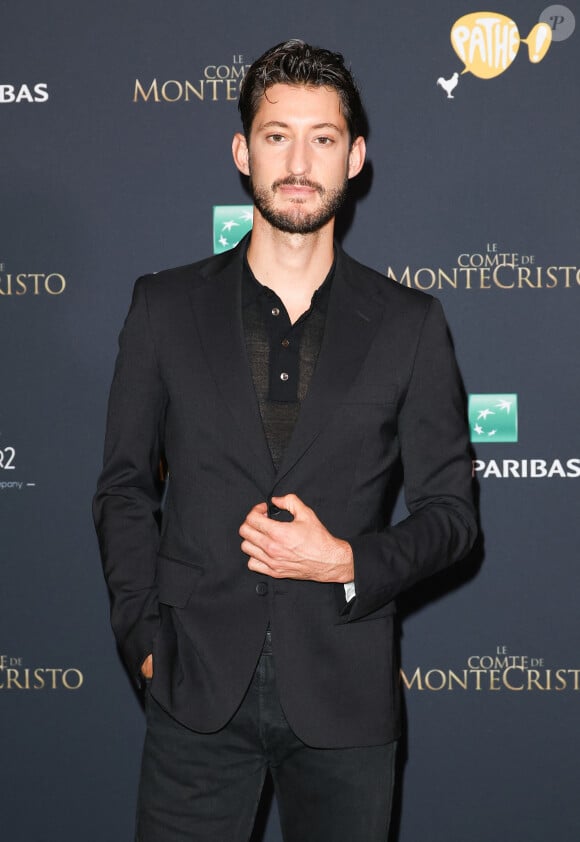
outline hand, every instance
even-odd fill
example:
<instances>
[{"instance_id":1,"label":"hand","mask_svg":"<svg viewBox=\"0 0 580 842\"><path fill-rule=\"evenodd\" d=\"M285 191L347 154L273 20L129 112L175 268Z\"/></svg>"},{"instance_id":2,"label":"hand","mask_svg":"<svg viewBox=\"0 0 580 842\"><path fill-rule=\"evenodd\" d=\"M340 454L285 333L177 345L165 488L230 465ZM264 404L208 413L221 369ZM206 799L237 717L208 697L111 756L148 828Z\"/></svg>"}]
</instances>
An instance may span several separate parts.
<instances>
[{"instance_id":1,"label":"hand","mask_svg":"<svg viewBox=\"0 0 580 842\"><path fill-rule=\"evenodd\" d=\"M354 579L354 566L352 550L349 543L331 535L318 518L313 510L307 506L294 494L272 498L272 503L279 508L288 510L295 519L291 522L281 522L268 518L266 502L252 507L238 533L244 538L240 548L249 556L248 566L250 570L276 578L296 579L323 582L348 583Z\"/></svg>"},{"instance_id":2,"label":"hand","mask_svg":"<svg viewBox=\"0 0 580 842\"><path fill-rule=\"evenodd\" d=\"M144 678L150 680L153 676L153 655L149 654L141 666L141 673Z\"/></svg>"}]
</instances>

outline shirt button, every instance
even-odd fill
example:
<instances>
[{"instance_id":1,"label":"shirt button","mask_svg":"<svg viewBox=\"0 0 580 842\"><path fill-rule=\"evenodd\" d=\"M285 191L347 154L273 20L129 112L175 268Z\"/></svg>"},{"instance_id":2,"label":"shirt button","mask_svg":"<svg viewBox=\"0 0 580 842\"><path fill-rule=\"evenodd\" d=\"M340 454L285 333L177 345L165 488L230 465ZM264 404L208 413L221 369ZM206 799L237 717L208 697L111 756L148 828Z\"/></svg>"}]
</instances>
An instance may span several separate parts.
<instances>
[{"instance_id":1,"label":"shirt button","mask_svg":"<svg viewBox=\"0 0 580 842\"><path fill-rule=\"evenodd\" d=\"M289 340L285 338L286 339L283 339L281 343L282 347L287 348L288 348L290 344Z\"/></svg>"},{"instance_id":2,"label":"shirt button","mask_svg":"<svg viewBox=\"0 0 580 842\"><path fill-rule=\"evenodd\" d=\"M259 582L256 586L255 590L258 595L263 596L268 593L268 585L264 582Z\"/></svg>"},{"instance_id":3,"label":"shirt button","mask_svg":"<svg viewBox=\"0 0 580 842\"><path fill-rule=\"evenodd\" d=\"M280 309L278 307L274 307L271 311L272 315L277 317L280 313Z\"/></svg>"},{"instance_id":4,"label":"shirt button","mask_svg":"<svg viewBox=\"0 0 580 842\"><path fill-rule=\"evenodd\" d=\"M288 381L289 377L288 373L284 372L283 371L280 375L280 379L285 382L286 381Z\"/></svg>"}]
</instances>

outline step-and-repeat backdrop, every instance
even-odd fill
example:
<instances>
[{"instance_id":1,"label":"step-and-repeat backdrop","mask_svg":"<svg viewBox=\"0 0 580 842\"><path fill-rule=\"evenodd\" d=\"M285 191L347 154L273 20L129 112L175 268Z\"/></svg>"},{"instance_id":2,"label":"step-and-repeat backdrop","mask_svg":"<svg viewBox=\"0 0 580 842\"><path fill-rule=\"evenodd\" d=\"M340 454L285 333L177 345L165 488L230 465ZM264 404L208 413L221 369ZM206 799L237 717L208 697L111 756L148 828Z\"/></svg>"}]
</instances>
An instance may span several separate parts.
<instances>
[{"instance_id":1,"label":"step-and-repeat backdrop","mask_svg":"<svg viewBox=\"0 0 580 842\"><path fill-rule=\"evenodd\" d=\"M578 2L550 6L539 0L501 0L487 6L464 0L319 1L255 6L187 0L82 3L21 0L0 7L0 220L0 310L1 374L0 431L1 581L0 637L0 826L9 842L111 842L131 839L144 717L117 655L108 623L108 603L89 512L100 465L106 402L119 333L135 277L230 247L247 227L249 199L229 155L239 86L249 63L272 44L295 36L343 52L362 87L369 116L369 160L341 226L344 245L355 257L411 287L427 291L443 301L465 382L483 538L470 560L407 595L401 604L401 679L408 722L395 822L398 842L466 840L470 842L576 842L580 838L578 705L580 699L579 602L580 406L578 333L580 294L580 39ZM281 840L275 803L265 799L255 839Z\"/></svg>"}]
</instances>

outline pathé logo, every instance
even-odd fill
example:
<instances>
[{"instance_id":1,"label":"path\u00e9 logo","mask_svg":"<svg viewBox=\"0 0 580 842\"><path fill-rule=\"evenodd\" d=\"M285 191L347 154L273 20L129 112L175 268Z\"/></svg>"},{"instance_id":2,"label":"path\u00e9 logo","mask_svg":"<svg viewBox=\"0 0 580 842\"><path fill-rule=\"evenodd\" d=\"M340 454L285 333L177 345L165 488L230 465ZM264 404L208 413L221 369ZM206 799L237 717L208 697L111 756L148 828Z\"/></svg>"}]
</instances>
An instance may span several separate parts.
<instances>
[{"instance_id":1,"label":"path\u00e9 logo","mask_svg":"<svg viewBox=\"0 0 580 842\"><path fill-rule=\"evenodd\" d=\"M464 66L462 71L453 73L448 80L441 76L436 83L445 91L448 99L454 99L453 93L459 82L460 76L469 72L476 77L483 79L492 79L504 73L511 65L516 58L522 43L527 45L529 61L533 64L538 64L544 59L553 42L566 40L575 30L575 16L566 6L554 5L546 8L541 14L538 21L531 29L526 39L522 38L514 20L501 13L482 11L469 13L456 20L451 29L450 38L452 47Z\"/></svg>"}]
</instances>

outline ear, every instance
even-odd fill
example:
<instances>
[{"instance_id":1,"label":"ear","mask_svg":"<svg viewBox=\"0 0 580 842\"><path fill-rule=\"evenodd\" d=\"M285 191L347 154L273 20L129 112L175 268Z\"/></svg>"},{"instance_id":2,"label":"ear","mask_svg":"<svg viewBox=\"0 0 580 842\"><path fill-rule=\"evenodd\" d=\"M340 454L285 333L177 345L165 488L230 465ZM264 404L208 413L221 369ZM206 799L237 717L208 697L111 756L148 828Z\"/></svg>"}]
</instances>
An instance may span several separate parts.
<instances>
[{"instance_id":1,"label":"ear","mask_svg":"<svg viewBox=\"0 0 580 842\"><path fill-rule=\"evenodd\" d=\"M348 166L348 178L350 179L359 174L364 164L366 153L366 145L363 137L359 136L353 142L349 153Z\"/></svg>"},{"instance_id":2,"label":"ear","mask_svg":"<svg viewBox=\"0 0 580 842\"><path fill-rule=\"evenodd\" d=\"M236 166L241 173L247 176L250 174L249 163L249 152L247 142L243 133L235 133L232 144L232 152L234 161Z\"/></svg>"}]
</instances>

